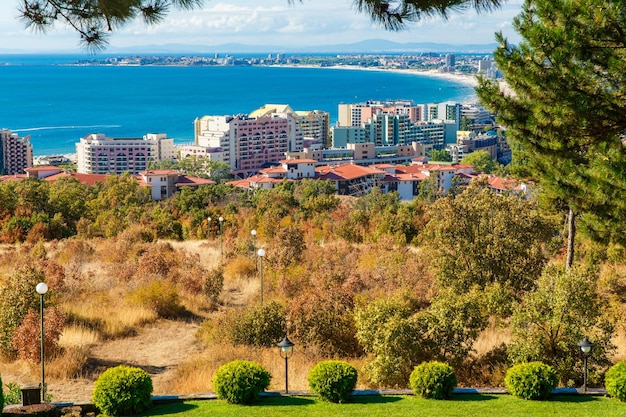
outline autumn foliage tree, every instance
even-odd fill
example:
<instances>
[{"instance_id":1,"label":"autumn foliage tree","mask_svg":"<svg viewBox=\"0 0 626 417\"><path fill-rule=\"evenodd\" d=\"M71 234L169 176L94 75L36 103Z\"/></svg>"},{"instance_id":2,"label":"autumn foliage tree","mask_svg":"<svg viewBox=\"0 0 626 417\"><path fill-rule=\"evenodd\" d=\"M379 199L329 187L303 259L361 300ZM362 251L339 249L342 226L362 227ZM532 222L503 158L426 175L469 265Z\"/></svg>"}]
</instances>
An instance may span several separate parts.
<instances>
[{"instance_id":1,"label":"autumn foliage tree","mask_svg":"<svg viewBox=\"0 0 626 417\"><path fill-rule=\"evenodd\" d=\"M17 352L18 358L24 360L34 363L39 363L41 359L41 343L37 343L40 338L40 316L39 311L29 310L20 326L15 330L12 341L13 347ZM63 331L66 320L65 315L55 307L45 308L44 314L45 318L44 335L44 350L46 357L55 357L60 352L59 339Z\"/></svg>"}]
</instances>

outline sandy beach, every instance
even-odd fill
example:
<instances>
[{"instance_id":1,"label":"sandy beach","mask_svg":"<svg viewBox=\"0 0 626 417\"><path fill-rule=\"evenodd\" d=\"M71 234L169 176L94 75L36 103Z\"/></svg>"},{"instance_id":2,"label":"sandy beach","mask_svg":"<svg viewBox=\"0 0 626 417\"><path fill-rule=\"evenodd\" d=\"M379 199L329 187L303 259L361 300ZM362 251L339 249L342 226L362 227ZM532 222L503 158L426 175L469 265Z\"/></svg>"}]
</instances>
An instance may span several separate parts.
<instances>
[{"instance_id":1,"label":"sandy beach","mask_svg":"<svg viewBox=\"0 0 626 417\"><path fill-rule=\"evenodd\" d=\"M347 70L370 71L385 71L403 74L408 74L443 79L474 87L478 86L478 81L475 75L459 73L444 73L437 70L428 70L406 69L383 67L365 67L354 65L336 65L332 66L306 65L284 64L278 64L272 66L295 68L309 68L324 69Z\"/></svg>"}]
</instances>

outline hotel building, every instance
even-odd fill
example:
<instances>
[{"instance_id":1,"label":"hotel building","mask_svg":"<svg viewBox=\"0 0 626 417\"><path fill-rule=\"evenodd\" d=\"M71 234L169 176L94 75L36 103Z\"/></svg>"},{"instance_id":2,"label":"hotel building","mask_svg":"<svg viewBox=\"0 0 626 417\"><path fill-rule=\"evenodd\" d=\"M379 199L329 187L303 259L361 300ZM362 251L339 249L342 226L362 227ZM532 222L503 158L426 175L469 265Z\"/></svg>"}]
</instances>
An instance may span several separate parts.
<instances>
[{"instance_id":1,"label":"hotel building","mask_svg":"<svg viewBox=\"0 0 626 417\"><path fill-rule=\"evenodd\" d=\"M0 130L1 151L0 160L0 173L4 175L23 174L26 168L32 167L33 163L33 150L30 141L30 136L21 137L9 130Z\"/></svg>"},{"instance_id":2,"label":"hotel building","mask_svg":"<svg viewBox=\"0 0 626 417\"><path fill-rule=\"evenodd\" d=\"M164 134L148 134L141 138L108 138L103 134L90 134L83 138L76 144L77 162L77 172L88 174L121 174L126 172L136 174L147 169L149 162L159 160L176 158L177 154L173 139Z\"/></svg>"},{"instance_id":3,"label":"hotel building","mask_svg":"<svg viewBox=\"0 0 626 417\"><path fill-rule=\"evenodd\" d=\"M195 141L195 147L191 147L186 147L185 153L181 152L181 157L193 154L194 148L206 148L205 152L199 153L207 156L212 160L218 160L228 163L235 175L250 174L270 163L274 164L283 159L286 152L302 151L303 147L303 133L298 126L297 117L286 105L287 111L277 112L260 109L248 115L222 116L205 116L194 121Z\"/></svg>"}]
</instances>

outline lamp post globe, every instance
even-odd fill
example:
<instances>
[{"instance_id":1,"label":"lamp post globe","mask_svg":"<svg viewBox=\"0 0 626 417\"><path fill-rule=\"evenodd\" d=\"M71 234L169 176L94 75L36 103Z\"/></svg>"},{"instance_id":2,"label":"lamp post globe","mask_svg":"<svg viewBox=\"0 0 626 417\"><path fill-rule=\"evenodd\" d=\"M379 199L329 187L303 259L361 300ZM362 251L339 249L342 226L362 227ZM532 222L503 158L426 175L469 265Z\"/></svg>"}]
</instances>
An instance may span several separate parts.
<instances>
[{"instance_id":1,"label":"lamp post globe","mask_svg":"<svg viewBox=\"0 0 626 417\"><path fill-rule=\"evenodd\" d=\"M47 283L41 282L36 285L36 292L41 295L43 295L47 293L48 289Z\"/></svg>"}]
</instances>

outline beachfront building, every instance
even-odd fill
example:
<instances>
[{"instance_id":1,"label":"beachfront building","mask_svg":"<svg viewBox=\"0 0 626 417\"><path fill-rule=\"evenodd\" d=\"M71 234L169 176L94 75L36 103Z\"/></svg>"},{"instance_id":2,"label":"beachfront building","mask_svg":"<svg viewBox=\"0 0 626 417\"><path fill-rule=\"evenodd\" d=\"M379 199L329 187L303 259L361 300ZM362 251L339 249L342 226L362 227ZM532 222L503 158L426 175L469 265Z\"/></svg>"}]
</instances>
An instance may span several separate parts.
<instances>
[{"instance_id":1,"label":"beachfront building","mask_svg":"<svg viewBox=\"0 0 626 417\"><path fill-rule=\"evenodd\" d=\"M416 122L424 120L423 106L417 105L411 100L395 100L391 101L368 101L363 103L341 104L338 105L338 119L337 126L345 127L350 126L358 127L369 120L375 115L379 114L406 115L411 122Z\"/></svg>"},{"instance_id":2,"label":"beachfront building","mask_svg":"<svg viewBox=\"0 0 626 417\"><path fill-rule=\"evenodd\" d=\"M379 147L385 146L408 145L415 143L428 146L435 149L444 149L446 144L450 142L454 143L457 131L455 122L451 121L434 120L430 121L413 123L404 115L377 114L359 127L349 127L337 126L332 128L333 135L333 148L346 148L351 144L372 143Z\"/></svg>"},{"instance_id":3,"label":"beachfront building","mask_svg":"<svg viewBox=\"0 0 626 417\"><path fill-rule=\"evenodd\" d=\"M295 152L303 150L303 135L296 123L296 118L293 113L288 112L266 112L250 113L256 117L248 115L222 116L205 116L194 121L195 145L200 147L221 149L216 154L231 167L233 174L238 175L248 175L268 164L274 164L283 159L286 152Z\"/></svg>"},{"instance_id":4,"label":"beachfront building","mask_svg":"<svg viewBox=\"0 0 626 417\"><path fill-rule=\"evenodd\" d=\"M6 175L23 174L26 168L32 167L33 163L33 149L30 143L30 136L20 137L10 130L2 129L0 132L1 150L0 161L0 173Z\"/></svg>"},{"instance_id":5,"label":"beachfront building","mask_svg":"<svg viewBox=\"0 0 626 417\"><path fill-rule=\"evenodd\" d=\"M304 139L319 142L326 147L330 146L330 113L321 110L303 111L294 111L289 105L283 104L266 104L250 113L248 117L253 118L266 117L274 114L289 113L295 120L296 126L301 132Z\"/></svg>"},{"instance_id":6,"label":"beachfront building","mask_svg":"<svg viewBox=\"0 0 626 417\"><path fill-rule=\"evenodd\" d=\"M463 105L461 109L461 113L462 117L466 118L467 122L472 125L477 126L483 126L488 125L493 123L493 115L483 107L476 104L472 103Z\"/></svg>"},{"instance_id":7,"label":"beachfront building","mask_svg":"<svg viewBox=\"0 0 626 417\"><path fill-rule=\"evenodd\" d=\"M172 138L168 138L166 134L148 134L141 138L108 138L103 134L90 134L81 139L76 145L77 157L77 172L89 174L106 174L110 173L121 174L126 172L136 174L147 169L150 161L174 159L177 157L177 152Z\"/></svg>"}]
</instances>

